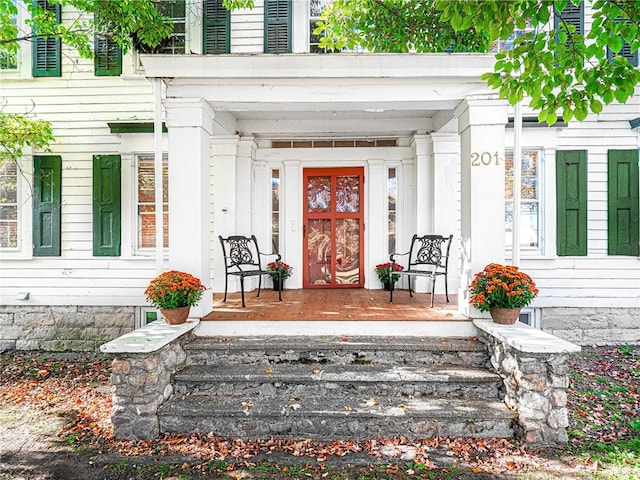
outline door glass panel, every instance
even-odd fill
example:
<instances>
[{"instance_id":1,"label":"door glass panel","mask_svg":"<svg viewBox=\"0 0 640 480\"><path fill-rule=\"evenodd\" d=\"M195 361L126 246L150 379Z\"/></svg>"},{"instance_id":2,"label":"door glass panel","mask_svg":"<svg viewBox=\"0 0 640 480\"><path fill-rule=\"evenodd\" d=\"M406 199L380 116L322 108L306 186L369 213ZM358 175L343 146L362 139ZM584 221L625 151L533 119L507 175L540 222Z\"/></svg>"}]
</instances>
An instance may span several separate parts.
<instances>
[{"instance_id":1,"label":"door glass panel","mask_svg":"<svg viewBox=\"0 0 640 480\"><path fill-rule=\"evenodd\" d=\"M346 218L348 219L336 219L336 284L360 284L359 273L360 261L359 257L360 241L359 223L358 219Z\"/></svg>"},{"instance_id":2,"label":"door glass panel","mask_svg":"<svg viewBox=\"0 0 640 480\"><path fill-rule=\"evenodd\" d=\"M308 179L308 192L307 196L308 200L308 212L312 212L316 213L321 212L331 212L331 176L310 176Z\"/></svg>"},{"instance_id":3,"label":"door glass panel","mask_svg":"<svg viewBox=\"0 0 640 480\"><path fill-rule=\"evenodd\" d=\"M331 283L331 246L332 240L331 223L331 219L310 219L308 225L308 244L307 257L308 279L309 283L319 285Z\"/></svg>"},{"instance_id":4,"label":"door glass panel","mask_svg":"<svg viewBox=\"0 0 640 480\"><path fill-rule=\"evenodd\" d=\"M336 212L359 212L359 176L337 176Z\"/></svg>"}]
</instances>

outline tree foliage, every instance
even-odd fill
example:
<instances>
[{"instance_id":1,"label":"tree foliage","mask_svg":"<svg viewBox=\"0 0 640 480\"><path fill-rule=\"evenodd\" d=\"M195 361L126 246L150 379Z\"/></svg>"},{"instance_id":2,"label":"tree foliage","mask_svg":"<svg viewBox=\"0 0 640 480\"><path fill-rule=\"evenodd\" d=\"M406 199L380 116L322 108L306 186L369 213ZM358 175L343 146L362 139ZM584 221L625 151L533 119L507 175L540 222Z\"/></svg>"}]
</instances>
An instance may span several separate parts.
<instances>
[{"instance_id":1,"label":"tree foliage","mask_svg":"<svg viewBox=\"0 0 640 480\"><path fill-rule=\"evenodd\" d=\"M604 105L616 101L624 103L631 97L640 81L640 71L620 54L625 44L631 54L640 48L640 3L636 0L601 0L587 1L594 18L588 33L580 34L564 17L562 12L569 3L578 4L579 0L336 0L324 12L316 33L324 35L319 46L337 50L361 47L373 52L456 52L461 51L488 52L496 41L513 39L512 49L497 52L494 71L485 73L482 78L512 104L529 97L531 107L539 111L538 119L553 125L560 114L567 121L573 118L583 120L589 112L600 113Z\"/></svg>"},{"instance_id":2,"label":"tree foliage","mask_svg":"<svg viewBox=\"0 0 640 480\"><path fill-rule=\"evenodd\" d=\"M16 161L22 155L24 146L29 146L35 149L46 149L49 144L53 139L51 128L49 123L43 120L37 120L21 114L12 114L0 112L0 154L0 163L5 160L12 160Z\"/></svg>"}]
</instances>

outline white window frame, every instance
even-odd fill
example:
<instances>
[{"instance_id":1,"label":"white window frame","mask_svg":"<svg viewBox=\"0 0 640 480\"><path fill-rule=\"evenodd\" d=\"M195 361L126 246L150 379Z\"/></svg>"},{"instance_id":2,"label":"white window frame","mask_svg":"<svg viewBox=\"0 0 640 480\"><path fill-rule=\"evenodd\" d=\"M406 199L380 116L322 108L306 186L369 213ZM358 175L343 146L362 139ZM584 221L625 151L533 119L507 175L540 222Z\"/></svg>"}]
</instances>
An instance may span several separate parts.
<instances>
[{"instance_id":1,"label":"white window frame","mask_svg":"<svg viewBox=\"0 0 640 480\"><path fill-rule=\"evenodd\" d=\"M141 225L139 213L138 190L138 177L139 161L141 157L154 159L154 153L146 152L133 153L132 170L132 231L131 240L133 243L133 255L147 257L155 256L156 247L142 247L140 239ZM168 170L168 155L165 151L163 154L163 164L166 162ZM168 254L168 245L163 250L166 257Z\"/></svg>"},{"instance_id":2,"label":"white window frame","mask_svg":"<svg viewBox=\"0 0 640 480\"><path fill-rule=\"evenodd\" d=\"M21 40L19 43L19 48L16 53L17 57L17 68L13 69L0 69L0 76L9 79L17 78L22 79L32 78L31 66L32 48L32 42L28 40ZM28 0L22 1L13 0L17 2L17 6L18 10L16 22L18 26L18 35L29 35L32 27L26 26L25 19L30 18L30 14L27 8Z\"/></svg>"},{"instance_id":3,"label":"white window frame","mask_svg":"<svg viewBox=\"0 0 640 480\"><path fill-rule=\"evenodd\" d=\"M17 235L17 247L12 247L0 248L1 257L3 260L14 259L30 259L33 257L32 246L32 219L33 197L32 193L33 177L33 161L30 155L19 160L17 172L17 226L18 230Z\"/></svg>"},{"instance_id":4,"label":"white window frame","mask_svg":"<svg viewBox=\"0 0 640 480\"><path fill-rule=\"evenodd\" d=\"M535 256L543 254L544 250L544 246L545 232L544 228L545 224L544 215L545 208L544 201L544 194L545 150L541 147L523 147L521 150L523 155L528 152L536 151L538 155L536 170L537 178L537 201L528 200L521 197L521 206L526 203L537 203L538 207L537 215L538 219L538 230L537 234L538 246L523 245L521 240L520 250L524 255ZM512 230L507 232L505 224L505 249L508 254L511 254L512 250L511 240L512 236ZM505 148L505 156L510 153L513 154L513 148ZM506 215L506 203L507 201L505 197L505 217Z\"/></svg>"}]
</instances>

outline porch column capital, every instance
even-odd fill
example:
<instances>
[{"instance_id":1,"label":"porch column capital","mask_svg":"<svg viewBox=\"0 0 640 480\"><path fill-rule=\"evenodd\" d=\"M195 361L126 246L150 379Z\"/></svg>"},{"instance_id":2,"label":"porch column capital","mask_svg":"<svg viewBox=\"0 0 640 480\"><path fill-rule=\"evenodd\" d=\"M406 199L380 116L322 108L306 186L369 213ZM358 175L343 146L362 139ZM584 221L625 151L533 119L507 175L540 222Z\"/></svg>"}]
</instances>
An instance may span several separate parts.
<instances>
[{"instance_id":1,"label":"porch column capital","mask_svg":"<svg viewBox=\"0 0 640 480\"><path fill-rule=\"evenodd\" d=\"M507 122L507 101L499 98L497 94L489 94L487 95L481 95L469 96L462 101L455 110L455 115L458 119L458 131L461 132L470 127L476 125L497 125L504 126Z\"/></svg>"},{"instance_id":2,"label":"porch column capital","mask_svg":"<svg viewBox=\"0 0 640 480\"><path fill-rule=\"evenodd\" d=\"M163 102L166 110L166 118L165 122L168 128L193 127L199 127L204 129L207 134L213 135L213 120L215 116L215 112L208 103L203 99L168 98Z\"/></svg>"}]
</instances>

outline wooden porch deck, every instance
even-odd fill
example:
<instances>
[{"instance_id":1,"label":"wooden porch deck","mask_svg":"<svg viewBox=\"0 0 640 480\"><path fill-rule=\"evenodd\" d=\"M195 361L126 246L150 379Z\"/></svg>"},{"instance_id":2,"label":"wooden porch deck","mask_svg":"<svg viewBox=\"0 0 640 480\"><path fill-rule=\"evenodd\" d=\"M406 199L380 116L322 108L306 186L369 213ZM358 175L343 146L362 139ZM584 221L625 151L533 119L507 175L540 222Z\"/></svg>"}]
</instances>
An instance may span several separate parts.
<instances>
[{"instance_id":1,"label":"wooden porch deck","mask_svg":"<svg viewBox=\"0 0 640 480\"><path fill-rule=\"evenodd\" d=\"M393 303L389 303L389 291L348 288L350 289L312 289L286 290L282 292L282 302L278 302L278 294L270 289L262 290L258 299L255 291L245 293L246 308L242 308L240 292L228 294L226 304L222 301L225 296L221 293L215 293L213 311L204 317L202 321L241 320L288 321L294 320L305 321L471 321L457 310L457 295L449 295L450 303L446 302L445 295L435 295L434 307L430 308L430 294L415 293L412 299L406 290L395 290Z\"/></svg>"}]
</instances>

